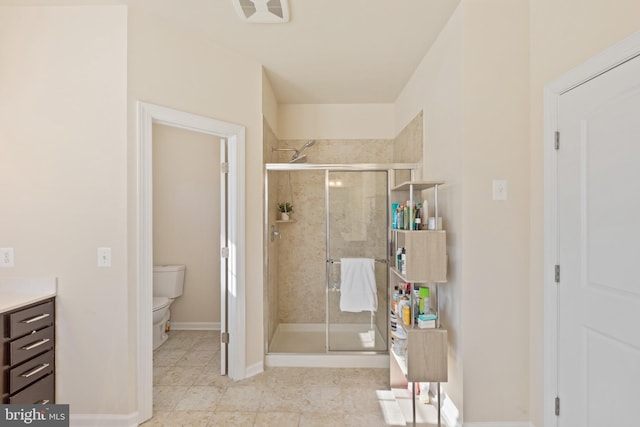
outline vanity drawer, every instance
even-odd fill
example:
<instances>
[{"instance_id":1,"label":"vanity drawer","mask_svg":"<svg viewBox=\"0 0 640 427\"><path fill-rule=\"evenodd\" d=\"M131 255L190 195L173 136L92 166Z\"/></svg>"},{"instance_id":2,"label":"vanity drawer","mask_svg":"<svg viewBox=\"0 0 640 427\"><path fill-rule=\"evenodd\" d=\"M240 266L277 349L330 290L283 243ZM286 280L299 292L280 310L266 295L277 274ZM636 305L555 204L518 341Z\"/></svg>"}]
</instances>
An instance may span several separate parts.
<instances>
[{"instance_id":1,"label":"vanity drawer","mask_svg":"<svg viewBox=\"0 0 640 427\"><path fill-rule=\"evenodd\" d=\"M41 304L22 310L14 312L8 315L8 338L12 338L20 336L53 324L54 320L54 303L52 301Z\"/></svg>"},{"instance_id":2,"label":"vanity drawer","mask_svg":"<svg viewBox=\"0 0 640 427\"><path fill-rule=\"evenodd\" d=\"M15 340L9 343L9 365L15 365L44 352L54 348L54 329L52 325L43 329L34 332L21 338Z\"/></svg>"},{"instance_id":3,"label":"vanity drawer","mask_svg":"<svg viewBox=\"0 0 640 427\"><path fill-rule=\"evenodd\" d=\"M54 375L48 375L20 392L10 397L8 403L13 404L46 404L54 402L55 390Z\"/></svg>"},{"instance_id":4,"label":"vanity drawer","mask_svg":"<svg viewBox=\"0 0 640 427\"><path fill-rule=\"evenodd\" d=\"M9 394L12 394L34 382L54 372L54 351L49 351L26 362L18 366L12 367L9 372Z\"/></svg>"}]
</instances>

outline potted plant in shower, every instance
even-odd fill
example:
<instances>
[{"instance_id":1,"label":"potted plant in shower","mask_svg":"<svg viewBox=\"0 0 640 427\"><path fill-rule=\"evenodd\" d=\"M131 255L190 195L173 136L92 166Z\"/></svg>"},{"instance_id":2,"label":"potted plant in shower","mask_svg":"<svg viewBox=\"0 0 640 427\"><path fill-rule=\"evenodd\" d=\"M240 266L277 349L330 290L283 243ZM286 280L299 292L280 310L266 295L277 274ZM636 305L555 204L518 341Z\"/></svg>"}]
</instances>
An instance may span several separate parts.
<instances>
[{"instance_id":1,"label":"potted plant in shower","mask_svg":"<svg viewBox=\"0 0 640 427\"><path fill-rule=\"evenodd\" d=\"M289 215L293 213L293 205L289 202L285 202L278 203L278 206L280 214L280 219L286 221L290 219Z\"/></svg>"}]
</instances>

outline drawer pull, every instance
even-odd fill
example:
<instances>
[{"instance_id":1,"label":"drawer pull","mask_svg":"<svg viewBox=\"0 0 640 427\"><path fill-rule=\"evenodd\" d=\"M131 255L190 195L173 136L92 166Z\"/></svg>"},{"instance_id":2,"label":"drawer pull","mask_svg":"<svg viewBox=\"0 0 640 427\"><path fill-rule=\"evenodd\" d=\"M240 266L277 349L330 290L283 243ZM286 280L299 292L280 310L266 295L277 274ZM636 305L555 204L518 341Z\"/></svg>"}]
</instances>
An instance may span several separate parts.
<instances>
[{"instance_id":1,"label":"drawer pull","mask_svg":"<svg viewBox=\"0 0 640 427\"><path fill-rule=\"evenodd\" d=\"M31 344L27 346L21 347L22 350L24 350L28 351L38 347L50 341L50 339L49 338L45 338L37 342Z\"/></svg>"},{"instance_id":2,"label":"drawer pull","mask_svg":"<svg viewBox=\"0 0 640 427\"><path fill-rule=\"evenodd\" d=\"M37 402L34 403L37 404L41 404L45 405L49 403L51 401L47 399L43 399L45 400L41 400Z\"/></svg>"},{"instance_id":3,"label":"drawer pull","mask_svg":"<svg viewBox=\"0 0 640 427\"><path fill-rule=\"evenodd\" d=\"M39 366L28 372L20 375L22 376L20 377L28 378L33 375L34 375L43 370L49 367L51 365L48 363L44 363Z\"/></svg>"},{"instance_id":4,"label":"drawer pull","mask_svg":"<svg viewBox=\"0 0 640 427\"><path fill-rule=\"evenodd\" d=\"M44 313L44 314L27 319L21 321L21 323L29 324L46 318L50 316L50 313Z\"/></svg>"}]
</instances>

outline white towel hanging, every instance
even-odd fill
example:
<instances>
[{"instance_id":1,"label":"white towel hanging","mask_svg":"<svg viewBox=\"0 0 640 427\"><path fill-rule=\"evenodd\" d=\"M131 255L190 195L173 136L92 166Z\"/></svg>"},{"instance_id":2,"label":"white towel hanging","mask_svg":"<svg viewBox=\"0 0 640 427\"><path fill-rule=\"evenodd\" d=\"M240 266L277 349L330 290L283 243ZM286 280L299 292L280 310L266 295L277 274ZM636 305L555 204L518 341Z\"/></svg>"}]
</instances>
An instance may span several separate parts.
<instances>
[{"instance_id":1,"label":"white towel hanging","mask_svg":"<svg viewBox=\"0 0 640 427\"><path fill-rule=\"evenodd\" d=\"M376 312L378 303L375 276L375 260L368 258L341 258L341 265L340 311L355 312L367 311Z\"/></svg>"}]
</instances>

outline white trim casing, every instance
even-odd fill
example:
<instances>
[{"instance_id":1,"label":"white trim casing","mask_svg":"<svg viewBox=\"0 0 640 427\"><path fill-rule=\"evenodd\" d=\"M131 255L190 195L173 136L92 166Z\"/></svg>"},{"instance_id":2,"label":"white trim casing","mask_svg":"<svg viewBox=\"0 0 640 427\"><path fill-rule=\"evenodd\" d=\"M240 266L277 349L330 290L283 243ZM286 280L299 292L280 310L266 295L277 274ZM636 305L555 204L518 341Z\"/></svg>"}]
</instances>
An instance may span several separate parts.
<instances>
[{"instance_id":1,"label":"white trim casing","mask_svg":"<svg viewBox=\"0 0 640 427\"><path fill-rule=\"evenodd\" d=\"M152 417L152 382L152 299L152 124L156 123L226 138L228 142L229 158L229 180L228 211L235 214L229 216L229 241L230 247L228 283L230 297L228 311L231 328L230 333L233 338L229 345L229 351L233 356L229 362L229 377L236 380L245 378L246 373L245 278L245 247L244 243L245 213L245 127L156 105L138 102L137 107L137 230L137 317L138 348L137 355L138 419L140 423Z\"/></svg>"},{"instance_id":2,"label":"white trim casing","mask_svg":"<svg viewBox=\"0 0 640 427\"><path fill-rule=\"evenodd\" d=\"M152 181L151 155L152 127L153 118L151 112L138 103L137 114L138 123L137 130L137 152L138 160L137 183L137 269L137 296L138 306L136 315L138 339L137 360L138 413L140 423L152 417L152 409L153 389L147 385L153 382L153 364L148 362L152 358L152 313L149 312L147 302L152 300L152 268L147 267L153 264L152 249L147 242L152 238L152 224L149 219L152 215L151 193Z\"/></svg>"},{"instance_id":3,"label":"white trim casing","mask_svg":"<svg viewBox=\"0 0 640 427\"><path fill-rule=\"evenodd\" d=\"M555 266L558 261L557 250L558 246L557 215L557 162L554 149L555 135L557 128L557 98L560 94L553 94L545 87L544 96L544 174L543 190L544 194L543 218L544 224L544 258L543 275L544 279L543 304L544 309L543 324L543 419L544 425L550 427L557 422L554 412L554 400L557 393L557 314L558 310L557 301L557 286L554 278ZM548 414L554 417L549 419Z\"/></svg>"},{"instance_id":4,"label":"white trim casing","mask_svg":"<svg viewBox=\"0 0 640 427\"><path fill-rule=\"evenodd\" d=\"M220 240L219 247L225 249L225 256L220 256L220 281L221 285L219 290L220 294L220 333L228 332L227 304L226 306L228 291L226 284L229 271L228 267L228 213L227 204L228 182L228 168L227 141L221 138L220 151L220 160L221 164L220 177L220 223L221 227L219 235ZM222 339L223 335L221 334L220 363L220 371L221 375L228 375L228 343Z\"/></svg>"},{"instance_id":5,"label":"white trim casing","mask_svg":"<svg viewBox=\"0 0 640 427\"><path fill-rule=\"evenodd\" d=\"M547 427L558 426L558 419L555 415L554 401L557 394L557 382L558 368L557 357L558 299L554 268L556 264L560 264L558 257L557 164L554 146L555 138L554 132L558 130L559 98L562 94L616 67L640 54L640 32L637 32L604 51L545 86L544 91L544 255L544 290L543 301L544 305L543 372L543 425ZM559 147L562 149L562 140Z\"/></svg>"},{"instance_id":6,"label":"white trim casing","mask_svg":"<svg viewBox=\"0 0 640 427\"><path fill-rule=\"evenodd\" d=\"M247 367L246 373L246 377L248 378L264 372L264 363L262 362L259 362Z\"/></svg>"}]
</instances>

